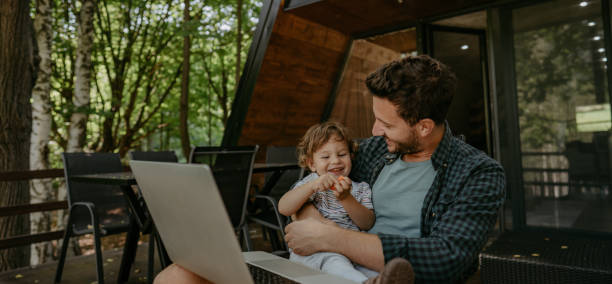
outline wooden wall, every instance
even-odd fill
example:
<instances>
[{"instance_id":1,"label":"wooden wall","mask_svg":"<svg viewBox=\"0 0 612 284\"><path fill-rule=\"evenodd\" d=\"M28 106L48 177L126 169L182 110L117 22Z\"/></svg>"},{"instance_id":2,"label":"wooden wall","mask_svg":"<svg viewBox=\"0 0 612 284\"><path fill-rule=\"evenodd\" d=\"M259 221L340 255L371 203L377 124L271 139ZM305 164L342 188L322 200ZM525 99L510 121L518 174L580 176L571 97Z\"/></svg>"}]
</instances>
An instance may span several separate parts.
<instances>
[{"instance_id":1,"label":"wooden wall","mask_svg":"<svg viewBox=\"0 0 612 284\"><path fill-rule=\"evenodd\" d=\"M368 75L390 61L400 58L400 53L363 39L354 41L346 68L343 75L333 109L329 119L340 122L350 129L350 134L355 138L363 138L370 137L374 118L372 107L372 97L365 85L365 80Z\"/></svg>"},{"instance_id":2,"label":"wooden wall","mask_svg":"<svg viewBox=\"0 0 612 284\"><path fill-rule=\"evenodd\" d=\"M259 144L263 148L261 152L265 152L265 146L270 145L285 146L296 145L299 139L311 125L320 122L324 109L340 70L349 42L349 36L301 18L291 14L285 13L281 10L277 17L263 62L254 90L242 130L238 145Z\"/></svg>"}]
</instances>

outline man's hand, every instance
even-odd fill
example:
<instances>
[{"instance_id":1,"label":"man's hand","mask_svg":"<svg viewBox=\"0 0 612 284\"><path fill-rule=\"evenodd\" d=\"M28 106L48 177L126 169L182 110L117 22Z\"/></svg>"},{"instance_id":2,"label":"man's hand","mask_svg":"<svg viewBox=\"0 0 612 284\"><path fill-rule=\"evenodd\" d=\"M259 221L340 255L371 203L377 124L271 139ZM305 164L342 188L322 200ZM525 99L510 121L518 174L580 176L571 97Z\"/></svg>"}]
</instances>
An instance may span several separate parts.
<instances>
[{"instance_id":1,"label":"man's hand","mask_svg":"<svg viewBox=\"0 0 612 284\"><path fill-rule=\"evenodd\" d=\"M293 249L293 252L299 255L310 255L316 252L323 251L332 251L331 246L328 242L328 236L333 236L335 230L341 229L338 226L324 223L316 219L310 218L293 222L285 227L285 239L289 247Z\"/></svg>"}]
</instances>

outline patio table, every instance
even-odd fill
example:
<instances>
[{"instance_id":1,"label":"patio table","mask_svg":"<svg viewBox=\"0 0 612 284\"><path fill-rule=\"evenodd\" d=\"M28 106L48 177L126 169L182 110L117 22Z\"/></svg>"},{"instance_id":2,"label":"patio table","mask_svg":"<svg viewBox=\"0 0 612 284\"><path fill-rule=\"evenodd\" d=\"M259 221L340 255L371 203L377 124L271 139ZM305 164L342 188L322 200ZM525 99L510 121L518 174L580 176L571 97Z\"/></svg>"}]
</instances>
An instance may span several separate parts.
<instances>
[{"instance_id":1,"label":"patio table","mask_svg":"<svg viewBox=\"0 0 612 284\"><path fill-rule=\"evenodd\" d=\"M268 180L262 188L258 193L262 195L268 195L273 187L278 181L284 172L288 170L298 169L301 167L296 163L255 163L253 169L253 173L258 173L273 172L272 176Z\"/></svg>"},{"instance_id":2,"label":"patio table","mask_svg":"<svg viewBox=\"0 0 612 284\"><path fill-rule=\"evenodd\" d=\"M167 266L172 263L166 251L162 241L157 232L151 218L143 198L137 195L133 186L138 184L132 172L116 172L114 173L107 173L80 175L76 175L72 177L73 181L89 183L96 183L110 185L115 185L119 186L127 199L132 214L137 224L137 228L133 228L133 232L128 233L126 240L126 248L124 251L125 256L122 259L122 263L118 275L118 282L122 283L127 281L129 277L129 272L124 269L124 262L131 262L134 260L140 231L145 232L150 231L153 239L149 241L155 241L158 246L160 254L160 260L162 268ZM152 262L148 270L148 282L152 283Z\"/></svg>"}]
</instances>

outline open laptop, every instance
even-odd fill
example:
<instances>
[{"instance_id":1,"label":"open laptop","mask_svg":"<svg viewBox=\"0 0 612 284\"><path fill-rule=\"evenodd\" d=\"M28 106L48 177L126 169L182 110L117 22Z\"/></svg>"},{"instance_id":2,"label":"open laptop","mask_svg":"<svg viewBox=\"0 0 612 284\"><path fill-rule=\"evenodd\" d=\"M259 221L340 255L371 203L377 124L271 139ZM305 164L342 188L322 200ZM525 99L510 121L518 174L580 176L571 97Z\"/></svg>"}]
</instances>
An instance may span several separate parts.
<instances>
[{"instance_id":1,"label":"open laptop","mask_svg":"<svg viewBox=\"0 0 612 284\"><path fill-rule=\"evenodd\" d=\"M130 165L161 238L171 259L181 266L215 283L250 283L259 282L264 278L266 282L274 282L287 283L292 281L300 283L355 283L349 280L313 269L266 252L242 252L211 171L207 165L154 162L132 160ZM260 276L261 271L278 277L273 281L269 275Z\"/></svg>"}]
</instances>

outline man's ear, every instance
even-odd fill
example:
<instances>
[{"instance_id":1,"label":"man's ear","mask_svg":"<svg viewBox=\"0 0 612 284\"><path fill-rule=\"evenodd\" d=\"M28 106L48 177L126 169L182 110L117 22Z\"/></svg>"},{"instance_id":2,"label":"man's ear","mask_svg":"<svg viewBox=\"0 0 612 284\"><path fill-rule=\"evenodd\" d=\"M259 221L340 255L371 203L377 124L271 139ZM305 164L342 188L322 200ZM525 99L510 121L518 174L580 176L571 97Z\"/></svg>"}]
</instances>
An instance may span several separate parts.
<instances>
[{"instance_id":1,"label":"man's ear","mask_svg":"<svg viewBox=\"0 0 612 284\"><path fill-rule=\"evenodd\" d=\"M425 137L431 134L433 131L435 127L435 123L432 119L426 118L424 118L419 121L416 126L416 130L418 134L422 137Z\"/></svg>"}]
</instances>

